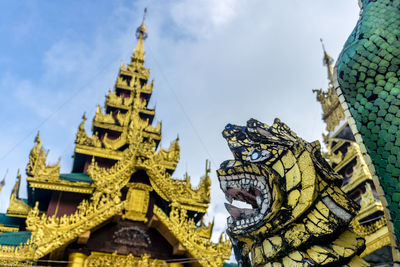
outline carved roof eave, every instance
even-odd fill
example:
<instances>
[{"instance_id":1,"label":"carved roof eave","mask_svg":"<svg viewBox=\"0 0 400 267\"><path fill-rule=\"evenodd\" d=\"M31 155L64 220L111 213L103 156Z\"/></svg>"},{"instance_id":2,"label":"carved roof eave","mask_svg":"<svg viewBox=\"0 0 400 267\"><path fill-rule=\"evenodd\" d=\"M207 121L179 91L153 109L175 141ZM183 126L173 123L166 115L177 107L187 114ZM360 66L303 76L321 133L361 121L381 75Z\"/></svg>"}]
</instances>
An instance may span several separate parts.
<instances>
[{"instance_id":1,"label":"carved roof eave","mask_svg":"<svg viewBox=\"0 0 400 267\"><path fill-rule=\"evenodd\" d=\"M93 121L92 123L92 127L95 128L95 127L99 128L106 129L118 132L122 132L124 129L125 128L119 125L111 124L109 124L101 122Z\"/></svg>"},{"instance_id":2,"label":"carved roof eave","mask_svg":"<svg viewBox=\"0 0 400 267\"><path fill-rule=\"evenodd\" d=\"M101 157L116 160L121 160L123 156L123 152L119 151L109 150L111 149L99 148L85 145L77 144L76 143L75 149L75 153L83 154L91 156Z\"/></svg>"},{"instance_id":3,"label":"carved roof eave","mask_svg":"<svg viewBox=\"0 0 400 267\"><path fill-rule=\"evenodd\" d=\"M5 226L2 224L0 224L0 233L7 232L18 232L19 230L19 228L17 227L13 227Z\"/></svg>"},{"instance_id":4,"label":"carved roof eave","mask_svg":"<svg viewBox=\"0 0 400 267\"><path fill-rule=\"evenodd\" d=\"M155 114L155 110L154 109L150 109L144 108L139 110L139 114L144 114L149 116L153 116L154 118Z\"/></svg>"},{"instance_id":5,"label":"carved roof eave","mask_svg":"<svg viewBox=\"0 0 400 267\"><path fill-rule=\"evenodd\" d=\"M112 107L120 109L129 110L130 108L130 106L128 105L114 103L110 101L107 101L106 99L105 106L108 107Z\"/></svg>"},{"instance_id":6,"label":"carved roof eave","mask_svg":"<svg viewBox=\"0 0 400 267\"><path fill-rule=\"evenodd\" d=\"M139 71L141 72L132 72L134 71L120 69L120 71L119 75L123 75L131 77L135 77L141 78L145 80L148 80L150 75L150 70L147 69L143 67L144 68Z\"/></svg>"},{"instance_id":7,"label":"carved roof eave","mask_svg":"<svg viewBox=\"0 0 400 267\"><path fill-rule=\"evenodd\" d=\"M73 182L64 180L56 179L52 179L50 180L45 178L29 177L27 179L30 187L34 188L38 188L42 189L59 191L70 192L76 193L89 194L93 193L95 186L96 185L83 182Z\"/></svg>"},{"instance_id":8,"label":"carved roof eave","mask_svg":"<svg viewBox=\"0 0 400 267\"><path fill-rule=\"evenodd\" d=\"M140 91L140 93L147 94L151 95L153 91L153 86L144 86L139 89L134 87L129 86L125 84L120 83L116 83L114 88L117 89L121 89L129 91ZM132 76L134 75L129 75Z\"/></svg>"}]
</instances>

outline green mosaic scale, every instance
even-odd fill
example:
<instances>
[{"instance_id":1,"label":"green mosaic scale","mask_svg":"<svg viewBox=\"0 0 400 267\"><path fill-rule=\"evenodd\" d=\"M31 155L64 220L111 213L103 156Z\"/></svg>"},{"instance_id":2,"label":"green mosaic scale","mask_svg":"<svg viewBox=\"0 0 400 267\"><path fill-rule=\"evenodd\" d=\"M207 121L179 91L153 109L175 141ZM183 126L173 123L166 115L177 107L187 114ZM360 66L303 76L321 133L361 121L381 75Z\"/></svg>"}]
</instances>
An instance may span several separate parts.
<instances>
[{"instance_id":1,"label":"green mosaic scale","mask_svg":"<svg viewBox=\"0 0 400 267\"><path fill-rule=\"evenodd\" d=\"M385 195L390 213L394 226L394 230L397 240L400 240L400 111L400 0L362 0L362 10L358 23L346 43L337 63L337 76L340 87L350 112L356 123L357 130L361 135L367 151L371 158Z\"/></svg>"}]
</instances>

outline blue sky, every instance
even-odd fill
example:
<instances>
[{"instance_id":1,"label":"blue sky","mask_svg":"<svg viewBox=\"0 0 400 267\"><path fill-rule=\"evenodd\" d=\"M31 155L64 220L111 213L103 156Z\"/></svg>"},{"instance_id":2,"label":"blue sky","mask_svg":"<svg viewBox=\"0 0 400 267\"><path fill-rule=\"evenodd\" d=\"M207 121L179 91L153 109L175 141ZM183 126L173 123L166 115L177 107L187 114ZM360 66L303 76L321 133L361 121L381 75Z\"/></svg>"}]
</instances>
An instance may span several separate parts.
<instances>
[{"instance_id":1,"label":"blue sky","mask_svg":"<svg viewBox=\"0 0 400 267\"><path fill-rule=\"evenodd\" d=\"M180 163L174 177L181 178L187 170L196 186L204 171L204 163L207 158L212 160L212 200L209 218L216 217L215 231L222 231L225 226L226 213L223 206L224 198L219 189L214 171L223 160L232 157L220 133L226 123L244 124L251 116L269 124L278 116L301 136L310 141L320 139L325 127L321 121L321 109L311 89L327 87L326 70L322 65L322 53L319 38L324 38L328 52L336 58L357 20L359 11L356 0L313 0L271 1L211 0L193 1L187 0L163 1L0 1L0 123L0 177L4 176L7 170L6 185L0 193L0 211L5 211L18 167L24 173L35 134L40 129L43 145L50 150L49 161L54 163L61 156L62 172L69 172L71 168L75 134L84 111L91 122L97 104L104 105L104 95L113 87L121 60L128 62L136 43L134 33L142 18L144 6L148 8L147 25L149 36L145 43L146 55L146 66L151 68L151 75L155 82L154 92L150 106L156 106L156 121L163 121L163 146L167 147L179 133L182 150ZM22 188L21 196L27 195ZM90 131L90 122L86 126Z\"/></svg>"}]
</instances>

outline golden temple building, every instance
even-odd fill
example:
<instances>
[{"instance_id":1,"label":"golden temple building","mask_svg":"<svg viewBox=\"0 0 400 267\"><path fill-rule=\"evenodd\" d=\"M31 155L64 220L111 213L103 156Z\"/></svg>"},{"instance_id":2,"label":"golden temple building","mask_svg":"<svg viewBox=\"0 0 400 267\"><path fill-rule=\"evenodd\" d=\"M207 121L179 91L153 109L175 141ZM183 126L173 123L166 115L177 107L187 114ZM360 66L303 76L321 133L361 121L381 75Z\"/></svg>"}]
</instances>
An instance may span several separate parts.
<instances>
[{"instance_id":1,"label":"golden temple building","mask_svg":"<svg viewBox=\"0 0 400 267\"><path fill-rule=\"evenodd\" d=\"M324 155L333 169L343 176L343 184L341 188L346 193L362 207L359 212L352 222L353 230L366 239L366 248L360 256L369 263L374 266L392 262L392 258L390 244L390 238L384 215L383 207L376 190L366 162L350 128L349 124L346 119L345 112L340 104L339 99L334 87L333 60L327 53L323 47L324 56L323 63L327 67L329 84L327 90L313 90L317 95L317 99L321 104L323 113L322 118L326 125L327 135L323 134L323 138L328 152Z\"/></svg>"},{"instance_id":2,"label":"golden temple building","mask_svg":"<svg viewBox=\"0 0 400 267\"><path fill-rule=\"evenodd\" d=\"M129 64L121 64L114 89L106 97L104 109L98 105L92 123L92 134L87 134L84 126L87 119L84 113L76 135L72 173L60 173L59 163L50 164L46 162L48 151L44 147L38 133L26 168L28 195L27 200L19 197L21 178L20 173L11 194L9 207L5 214L0 214L0 264L63 266L148 266L152 265L191 266L221 266L231 255L231 244L223 232L218 243L211 242L213 223L205 225L203 218L209 205L211 180L209 174L210 170L208 164L198 187L192 188L189 175L182 180L172 177L180 156L179 139L173 141L168 149L160 148L161 123L153 124L155 110L148 107L154 84L149 81L150 70L144 66L145 54L143 42L148 33L143 21L136 32L137 44Z\"/></svg>"}]
</instances>

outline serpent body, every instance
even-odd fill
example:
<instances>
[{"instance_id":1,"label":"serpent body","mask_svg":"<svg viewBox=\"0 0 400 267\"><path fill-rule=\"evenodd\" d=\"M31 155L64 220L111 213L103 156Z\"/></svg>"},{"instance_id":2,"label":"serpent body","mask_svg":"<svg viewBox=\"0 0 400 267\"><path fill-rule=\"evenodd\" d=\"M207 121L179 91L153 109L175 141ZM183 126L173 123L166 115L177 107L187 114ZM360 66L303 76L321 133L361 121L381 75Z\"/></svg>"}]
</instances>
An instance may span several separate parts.
<instances>
[{"instance_id":1,"label":"serpent body","mask_svg":"<svg viewBox=\"0 0 400 267\"><path fill-rule=\"evenodd\" d=\"M338 93L343 93L344 99L355 122L355 126L360 135L356 140L363 142L371 159L387 202L391 218L393 220L394 232L398 242L400 236L400 108L400 0L362 0L362 10L356 26L345 44L337 63L337 77L340 88Z\"/></svg>"}]
</instances>

